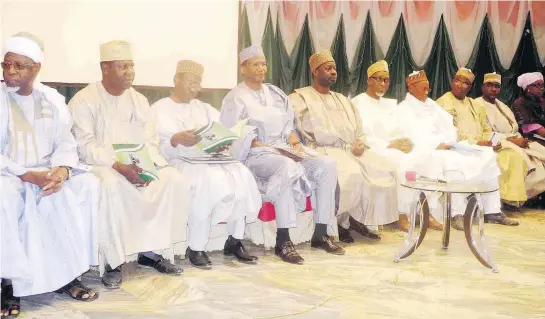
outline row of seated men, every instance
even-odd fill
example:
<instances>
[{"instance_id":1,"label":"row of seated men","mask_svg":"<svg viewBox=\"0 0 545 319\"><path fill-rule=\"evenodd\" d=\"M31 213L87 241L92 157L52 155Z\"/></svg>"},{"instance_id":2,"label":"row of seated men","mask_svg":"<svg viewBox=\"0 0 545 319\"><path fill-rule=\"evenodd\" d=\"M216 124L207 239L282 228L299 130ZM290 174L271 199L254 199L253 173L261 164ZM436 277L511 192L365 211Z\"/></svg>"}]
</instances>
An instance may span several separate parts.
<instances>
[{"instance_id":1,"label":"row of seated men","mask_svg":"<svg viewBox=\"0 0 545 319\"><path fill-rule=\"evenodd\" d=\"M55 291L82 301L96 300L98 293L82 284L78 276L98 264L105 288L118 288L121 284L121 266L130 260L164 274L179 275L183 270L173 263L174 245L187 240L186 256L195 267L208 268L212 265L205 251L212 225L225 222L228 233L223 253L245 263L258 262L242 245L246 225L255 222L263 202L273 203L276 213L276 235L275 254L290 264L304 263L289 236L298 230L297 219L310 197L315 225L310 246L340 256L345 251L332 240L336 234L345 243L353 242L351 230L378 241L380 237L366 227L393 224L405 231L408 226L407 215L414 193L400 186L407 170L432 178L443 178L447 171L460 172L464 180L485 182L500 190L482 196L486 222L519 225L502 213L502 201L515 207L544 190L543 147L520 136L514 114L497 99L501 78L495 74L486 75L482 98L476 100L466 97L475 75L462 67L452 81L452 90L435 103L429 97L429 83L423 70L407 76L408 94L401 104L383 97L389 86L388 64L381 60L368 68L368 90L351 100L329 89L337 81L335 62L329 50L314 54L308 61L314 77L313 86L297 89L289 96L273 85L264 82L268 67L261 46L251 46L240 52L240 65L244 80L224 98L220 111L196 99L204 72L202 65L186 59L177 63L172 94L150 106L146 98L131 87L135 72L130 43L115 40L100 46L102 80L91 84L76 94L66 107L63 96L35 80L43 61L43 44L32 34L22 33L6 40L2 65L4 80L0 97L1 177L1 240L2 316L19 314L19 297ZM202 154L195 130L213 121L222 122L240 137L229 151L240 162L225 164L189 164L179 157ZM139 177L140 167L118 162L111 144L146 144L159 173L159 180L149 182ZM543 79L532 81L534 74L520 76L518 84L526 90L518 109L529 110L543 93ZM453 227L463 229L461 218L467 199L460 194L452 197ZM518 123L538 134L545 130L543 118L529 111L518 111L529 123ZM432 228L441 229L442 206L439 197L429 194ZM458 140L477 145L479 152L462 153L449 146ZM299 158L278 150L279 146L309 155ZM503 138L494 146L490 141L492 132Z\"/></svg>"}]
</instances>

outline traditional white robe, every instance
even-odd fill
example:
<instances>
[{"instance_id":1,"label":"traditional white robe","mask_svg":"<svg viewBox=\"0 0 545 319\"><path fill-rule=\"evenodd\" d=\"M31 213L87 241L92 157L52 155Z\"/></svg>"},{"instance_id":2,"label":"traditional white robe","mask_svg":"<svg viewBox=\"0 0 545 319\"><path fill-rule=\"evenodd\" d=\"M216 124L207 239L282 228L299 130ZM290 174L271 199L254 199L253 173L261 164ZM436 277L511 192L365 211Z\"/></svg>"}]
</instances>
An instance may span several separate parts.
<instances>
[{"instance_id":1,"label":"traditional white robe","mask_svg":"<svg viewBox=\"0 0 545 319\"><path fill-rule=\"evenodd\" d=\"M476 181L489 183L493 187L498 187L498 178L500 171L497 165L495 154L491 148L481 147L479 152L464 152L457 150L436 150L441 143L457 142L457 131L453 124L452 116L445 111L430 98L423 102L408 93L405 99L395 108L391 108L387 111L381 109L381 105L369 97L372 101L361 102L358 106L362 114L363 126L373 129L373 135L378 139L375 144L376 151L388 156L398 164L398 181L401 185L405 180L405 172L414 171L423 176L449 180L451 174L458 175L468 181ZM499 192L482 195L484 209L487 214L499 213L500 209L500 203ZM391 141L400 138L409 138L414 145L412 152L406 154L400 151L387 148ZM409 189L400 187L399 199L401 210L408 213L415 194ZM438 194L428 193L428 201L432 215L438 220L442 220L442 206L438 202ZM456 195L452 195L452 216L464 214L466 202L466 195Z\"/></svg>"},{"instance_id":2,"label":"traditional white robe","mask_svg":"<svg viewBox=\"0 0 545 319\"><path fill-rule=\"evenodd\" d=\"M297 89L289 96L295 108L297 127L307 145L332 158L337 162L338 178L340 190L338 224L344 228L349 228L349 217L370 226L378 226L392 223L398 220L398 209L396 201L396 192L395 169L387 159L370 150L366 150L362 155L357 157L352 154L351 147L356 140L364 141L364 135L358 113L354 106L344 95L334 92L327 94L321 94L312 87Z\"/></svg>"},{"instance_id":3,"label":"traditional white robe","mask_svg":"<svg viewBox=\"0 0 545 319\"><path fill-rule=\"evenodd\" d=\"M192 164L180 159L180 156L189 155L201 155L206 154L196 146L188 147L181 145L173 147L170 142L171 137L179 132L198 129L212 122L219 122L219 112L208 104L195 99L187 103L176 103L170 98L164 98L152 105L157 122L161 151L171 165L177 168L180 173L192 183L191 202L191 207L189 211L189 248L198 251L203 251L207 243L211 224L216 224L227 221L229 233L239 240L244 237L245 224L255 222L261 205L261 197L252 174L242 163L212 164Z\"/></svg>"},{"instance_id":4,"label":"traditional white robe","mask_svg":"<svg viewBox=\"0 0 545 319\"><path fill-rule=\"evenodd\" d=\"M51 101L42 92L35 90L29 97L21 97L14 93L7 93L5 85L1 83L0 92L0 239L0 278L12 279L15 296L24 296L44 293L56 290L67 284L97 263L98 249L95 233L95 222L98 210L100 183L96 177L78 168L77 146L65 118L61 117L58 111L67 105L58 105L59 101ZM44 197L39 196L41 189L36 185L24 182L18 177L30 171L44 171L57 166L69 166L74 168L72 178L66 181L62 189L57 193Z\"/></svg>"},{"instance_id":5,"label":"traditional white robe","mask_svg":"<svg viewBox=\"0 0 545 319\"><path fill-rule=\"evenodd\" d=\"M92 172L102 180L102 197L100 211L100 261L101 271L107 262L113 269L122 263L135 260L139 252L154 251L169 259L173 258L172 245L186 240L186 235L190 185L160 154L153 115L146 98L131 87L120 96L111 96L99 81L89 85L74 96L69 104L74 124L73 129L78 145L81 160L92 167ZM146 144L152 159L159 170L159 180L151 182L147 187L137 188L124 177L112 168L116 158L112 145L117 143Z\"/></svg>"},{"instance_id":6,"label":"traditional white robe","mask_svg":"<svg viewBox=\"0 0 545 319\"><path fill-rule=\"evenodd\" d=\"M244 164L250 169L256 180L264 202L273 202L276 212L276 223L279 228L294 228L297 224L297 214L305 210L307 196L312 195L312 204L314 212L314 222L329 225L334 222L335 208L335 193L337 177L335 162L330 158L314 153L315 157L304 158L301 162L296 162L278 152L270 147L255 147L248 150L242 159ZM286 95L278 88L270 84L263 84L261 90L252 90L245 83L240 83L223 100L220 119L223 124L229 127L235 126L240 121L246 121L249 127L253 128L252 134L245 139L249 142L255 138L262 143L270 146L291 147L287 140L294 129L294 116L292 108Z\"/></svg>"}]
</instances>

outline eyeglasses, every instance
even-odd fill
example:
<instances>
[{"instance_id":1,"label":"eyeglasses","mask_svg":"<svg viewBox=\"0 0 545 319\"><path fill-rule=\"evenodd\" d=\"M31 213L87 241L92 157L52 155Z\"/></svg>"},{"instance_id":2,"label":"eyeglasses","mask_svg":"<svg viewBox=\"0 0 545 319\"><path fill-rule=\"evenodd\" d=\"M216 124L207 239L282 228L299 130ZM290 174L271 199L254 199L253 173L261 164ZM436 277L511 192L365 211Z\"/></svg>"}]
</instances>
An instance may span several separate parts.
<instances>
[{"instance_id":1,"label":"eyeglasses","mask_svg":"<svg viewBox=\"0 0 545 319\"><path fill-rule=\"evenodd\" d=\"M201 87L200 83L187 81L183 81L183 84L190 89L201 89Z\"/></svg>"},{"instance_id":2,"label":"eyeglasses","mask_svg":"<svg viewBox=\"0 0 545 319\"><path fill-rule=\"evenodd\" d=\"M388 78L372 77L370 78L374 79L377 83L381 84L380 83L388 84L390 83L390 79Z\"/></svg>"},{"instance_id":3,"label":"eyeglasses","mask_svg":"<svg viewBox=\"0 0 545 319\"><path fill-rule=\"evenodd\" d=\"M540 84L534 83L527 86L531 87L529 86L537 88L538 89L544 89L544 84L542 83Z\"/></svg>"},{"instance_id":4,"label":"eyeglasses","mask_svg":"<svg viewBox=\"0 0 545 319\"><path fill-rule=\"evenodd\" d=\"M29 64L16 62L1 62L0 65L4 71L8 71L11 69L12 65L15 71L19 71L24 70L24 69L33 67L33 64Z\"/></svg>"}]
</instances>

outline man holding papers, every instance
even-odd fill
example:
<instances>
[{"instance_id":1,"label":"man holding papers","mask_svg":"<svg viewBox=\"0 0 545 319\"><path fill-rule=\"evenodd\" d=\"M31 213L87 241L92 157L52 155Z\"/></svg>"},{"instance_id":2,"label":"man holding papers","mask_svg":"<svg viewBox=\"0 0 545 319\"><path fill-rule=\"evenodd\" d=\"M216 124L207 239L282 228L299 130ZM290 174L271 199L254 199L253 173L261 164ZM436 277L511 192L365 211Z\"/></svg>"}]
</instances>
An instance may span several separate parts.
<instances>
[{"instance_id":1,"label":"man holding papers","mask_svg":"<svg viewBox=\"0 0 545 319\"><path fill-rule=\"evenodd\" d=\"M190 194L191 198L188 222L189 226L188 257L191 263L196 266L206 267L212 264L204 251L209 237L211 224L227 222L229 236L225 244L224 254L235 257L241 262L255 262L257 257L249 255L242 244L246 223L256 221L258 212L261 206L261 198L252 174L244 165L234 159L230 160L226 157L210 156L209 152L225 150L228 146L213 147L216 143L223 141L228 145L232 138L220 136L228 129L219 124L219 112L208 104L195 99L199 91L204 70L203 66L193 61L183 60L178 62L174 82L175 86L170 97L159 100L151 107L156 115L161 151L167 159L192 185ZM221 163L222 158L226 163Z\"/></svg>"},{"instance_id":2,"label":"man holding papers","mask_svg":"<svg viewBox=\"0 0 545 319\"><path fill-rule=\"evenodd\" d=\"M496 156L492 148L461 143L457 143L457 131L454 125L452 116L432 100L428 98L429 88L429 83L424 70L411 73L407 78L408 91L405 100L401 102L396 113L398 128L402 137L411 140L414 146L412 151L404 155L400 165L406 170L412 170L421 175L434 179L439 179L452 182L462 179L466 181L477 182L483 182L497 187L500 172L496 160ZM485 221L506 224L514 224L501 213L501 204L499 191L488 194L481 194L485 217ZM466 205L466 195L460 194L452 194L452 224L455 229L463 230L463 215ZM428 203L433 213L441 208L436 194L428 194ZM411 205L405 201L406 206ZM410 201L411 197L406 199Z\"/></svg>"},{"instance_id":3,"label":"man holding papers","mask_svg":"<svg viewBox=\"0 0 545 319\"><path fill-rule=\"evenodd\" d=\"M525 178L527 170L527 166L522 156L514 150L502 148L501 145L493 146L490 140L492 136L492 131L487 121L486 110L482 104L467 96L475 77L471 70L464 68L460 68L456 74L452 81L452 90L443 95L437 102L440 105L453 116L453 122L457 130L459 141L465 141L470 144L493 148L497 155L497 161L501 171L499 179L500 194L502 200L512 202L524 202L527 198L525 187ZM488 218L488 222L498 223L506 225L518 225L518 222L507 219L503 213Z\"/></svg>"},{"instance_id":4,"label":"man holding papers","mask_svg":"<svg viewBox=\"0 0 545 319\"><path fill-rule=\"evenodd\" d=\"M545 161L545 147L539 143L535 142L523 137L519 132L519 126L512 110L506 105L498 99L501 91L501 75L494 73L484 74L484 79L482 89L483 96L475 100L478 102L482 102L486 109L487 120L491 127L493 136L492 141L500 144L503 149L511 149L522 155L526 162L528 170L526 178L526 190L528 198L534 197L545 191L545 167L543 164ZM513 202L510 204L518 208L522 203L520 202Z\"/></svg>"},{"instance_id":5,"label":"man holding papers","mask_svg":"<svg viewBox=\"0 0 545 319\"><path fill-rule=\"evenodd\" d=\"M102 192L98 226L101 274L107 265L102 281L106 287L113 288L119 287L121 283L121 274L119 266L132 260L138 260L138 264L155 268L159 272L173 275L180 274L182 270L163 257L173 260L172 244L185 241L189 197L189 183L160 155L157 136L151 110L146 98L131 87L135 75L134 66L130 44L123 41L112 41L100 46L102 81L91 84L76 94L69 104L73 117L74 125L73 130L79 147L80 159L87 164L92 166L92 172L102 180ZM140 175L142 168L131 162L118 162L114 148L114 144L144 144L158 172L159 179L152 181L143 179Z\"/></svg>"}]
</instances>

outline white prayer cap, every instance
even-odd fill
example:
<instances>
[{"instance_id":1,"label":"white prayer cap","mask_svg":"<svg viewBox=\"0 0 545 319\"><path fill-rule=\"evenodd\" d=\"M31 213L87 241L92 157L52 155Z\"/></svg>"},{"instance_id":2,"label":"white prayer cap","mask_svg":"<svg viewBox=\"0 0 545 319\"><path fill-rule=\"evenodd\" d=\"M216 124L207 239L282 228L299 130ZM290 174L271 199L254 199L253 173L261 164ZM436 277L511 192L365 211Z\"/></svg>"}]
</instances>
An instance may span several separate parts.
<instances>
[{"instance_id":1,"label":"white prayer cap","mask_svg":"<svg viewBox=\"0 0 545 319\"><path fill-rule=\"evenodd\" d=\"M240 52L240 64L242 64L246 61L251 58L258 57L265 57L265 55L261 46L257 45L253 45L244 49Z\"/></svg>"},{"instance_id":2,"label":"white prayer cap","mask_svg":"<svg viewBox=\"0 0 545 319\"><path fill-rule=\"evenodd\" d=\"M103 62L114 61L133 60L131 44L129 42L117 40L114 40L100 45L100 61Z\"/></svg>"},{"instance_id":3,"label":"white prayer cap","mask_svg":"<svg viewBox=\"0 0 545 319\"><path fill-rule=\"evenodd\" d=\"M530 73L526 73L519 76L517 80L517 85L523 89L524 90L530 85L536 82L536 81L543 80L543 75L539 72L532 72Z\"/></svg>"},{"instance_id":4,"label":"white prayer cap","mask_svg":"<svg viewBox=\"0 0 545 319\"><path fill-rule=\"evenodd\" d=\"M4 43L3 52L3 57L9 52L20 55L28 57L36 63L42 63L44 56L42 47L41 42L34 36L28 33L20 33L10 38Z\"/></svg>"}]
</instances>

